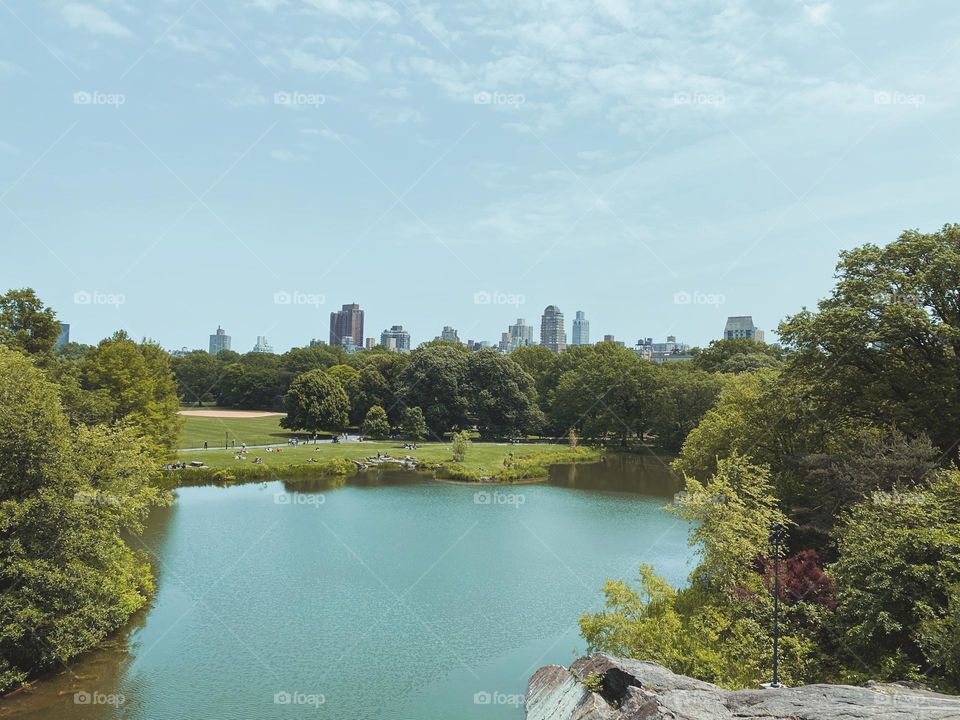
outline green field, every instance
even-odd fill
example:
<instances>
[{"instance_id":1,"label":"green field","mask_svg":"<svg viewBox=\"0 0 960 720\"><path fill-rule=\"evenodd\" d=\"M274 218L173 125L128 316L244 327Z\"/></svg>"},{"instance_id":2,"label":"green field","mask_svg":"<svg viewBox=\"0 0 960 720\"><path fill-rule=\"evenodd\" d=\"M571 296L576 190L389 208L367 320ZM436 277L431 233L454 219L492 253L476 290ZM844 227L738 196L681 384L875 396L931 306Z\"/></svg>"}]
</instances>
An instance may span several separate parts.
<instances>
[{"instance_id":1,"label":"green field","mask_svg":"<svg viewBox=\"0 0 960 720\"><path fill-rule=\"evenodd\" d=\"M286 443L287 439L298 435L280 427L281 416L271 416L255 418L219 418L188 416L183 416L184 421L179 444L180 448L191 448L202 447L205 441L212 447L223 448L226 435L231 442L235 439L238 447L244 442L248 445L260 445L272 443Z\"/></svg>"},{"instance_id":2,"label":"green field","mask_svg":"<svg viewBox=\"0 0 960 720\"><path fill-rule=\"evenodd\" d=\"M249 449L245 460L236 460L233 450L218 449L214 450L182 452L179 457L184 462L201 461L213 469L228 469L252 465L255 457L262 457L264 474L282 476L285 467L307 465L308 458L315 458L320 462L337 458L360 460L378 453L399 457L409 455L420 463L432 464L451 463L451 445L446 443L423 443L414 451L404 450L402 441L373 441L342 443L325 443L288 447L283 440L280 453L266 453L264 449ZM582 448L575 454L564 444L543 444L511 445L507 443L472 443L464 463L456 463L457 467L472 473L493 474L504 467L504 461L535 457L549 461L563 462L573 460L596 459L597 454Z\"/></svg>"}]
</instances>

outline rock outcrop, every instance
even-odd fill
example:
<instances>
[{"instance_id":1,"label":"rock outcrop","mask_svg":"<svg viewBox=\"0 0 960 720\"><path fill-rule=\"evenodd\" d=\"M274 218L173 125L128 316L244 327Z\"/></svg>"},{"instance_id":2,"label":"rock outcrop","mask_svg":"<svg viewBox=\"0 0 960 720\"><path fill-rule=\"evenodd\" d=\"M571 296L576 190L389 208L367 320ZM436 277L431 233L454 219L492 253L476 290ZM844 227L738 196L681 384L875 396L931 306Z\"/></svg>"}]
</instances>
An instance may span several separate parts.
<instances>
[{"instance_id":1,"label":"rock outcrop","mask_svg":"<svg viewBox=\"0 0 960 720\"><path fill-rule=\"evenodd\" d=\"M526 720L936 720L960 720L960 697L934 693L906 683L870 684L864 687L837 685L815 685L787 688L730 691L711 684L676 674L655 663L618 658L604 654L596 654L576 660L569 669L558 666L546 666L537 671L529 681L526 702Z\"/></svg>"}]
</instances>

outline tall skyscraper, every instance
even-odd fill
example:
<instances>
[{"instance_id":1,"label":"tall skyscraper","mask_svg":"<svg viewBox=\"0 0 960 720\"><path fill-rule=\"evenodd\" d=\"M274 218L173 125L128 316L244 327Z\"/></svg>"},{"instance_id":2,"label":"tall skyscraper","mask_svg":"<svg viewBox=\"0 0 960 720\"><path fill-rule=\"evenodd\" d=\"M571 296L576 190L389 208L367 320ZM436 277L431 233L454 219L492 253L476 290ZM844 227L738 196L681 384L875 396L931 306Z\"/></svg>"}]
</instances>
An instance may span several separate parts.
<instances>
[{"instance_id":1,"label":"tall skyscraper","mask_svg":"<svg viewBox=\"0 0 960 720\"><path fill-rule=\"evenodd\" d=\"M584 311L577 311L572 324L572 345L576 346L583 345L590 345L590 340L589 322L585 317Z\"/></svg>"},{"instance_id":2,"label":"tall skyscraper","mask_svg":"<svg viewBox=\"0 0 960 720\"><path fill-rule=\"evenodd\" d=\"M231 350L231 336L227 335L219 324L215 334L209 336L209 352L211 355L215 355L224 350Z\"/></svg>"},{"instance_id":3,"label":"tall skyscraper","mask_svg":"<svg viewBox=\"0 0 960 720\"><path fill-rule=\"evenodd\" d=\"M60 332L55 343L55 349L58 350L66 344L70 342L70 325L66 323L59 323L60 328Z\"/></svg>"},{"instance_id":4,"label":"tall skyscraper","mask_svg":"<svg viewBox=\"0 0 960 720\"><path fill-rule=\"evenodd\" d=\"M753 322L752 316L732 316L727 318L724 333L724 339L739 339L741 338L750 339L758 343L764 343L764 331L756 327Z\"/></svg>"},{"instance_id":5,"label":"tall skyscraper","mask_svg":"<svg viewBox=\"0 0 960 720\"><path fill-rule=\"evenodd\" d=\"M350 345L361 346L364 338L364 311L360 309L359 304L344 304L340 311L330 312L330 322L329 345L334 346L344 346L345 338L350 338Z\"/></svg>"},{"instance_id":6,"label":"tall skyscraper","mask_svg":"<svg viewBox=\"0 0 960 720\"><path fill-rule=\"evenodd\" d=\"M560 352L566 349L566 337L564 329L564 316L557 306L553 305L549 305L545 309L541 319L541 327L540 344L548 348L553 352Z\"/></svg>"},{"instance_id":7,"label":"tall skyscraper","mask_svg":"<svg viewBox=\"0 0 960 720\"><path fill-rule=\"evenodd\" d=\"M447 342L460 343L460 341L457 330L450 326L444 326L439 339Z\"/></svg>"},{"instance_id":8,"label":"tall skyscraper","mask_svg":"<svg viewBox=\"0 0 960 720\"><path fill-rule=\"evenodd\" d=\"M402 325L394 325L388 330L384 330L381 334L381 345L391 350L405 352L410 350L411 342L409 332L403 329Z\"/></svg>"},{"instance_id":9,"label":"tall skyscraper","mask_svg":"<svg viewBox=\"0 0 960 720\"><path fill-rule=\"evenodd\" d=\"M252 352L259 353L273 353L273 349L265 336L257 336L257 341L253 348Z\"/></svg>"},{"instance_id":10,"label":"tall skyscraper","mask_svg":"<svg viewBox=\"0 0 960 720\"><path fill-rule=\"evenodd\" d=\"M508 330L510 338L510 350L534 344L534 330L533 326L527 325L524 318L518 318L515 324L509 326Z\"/></svg>"}]
</instances>

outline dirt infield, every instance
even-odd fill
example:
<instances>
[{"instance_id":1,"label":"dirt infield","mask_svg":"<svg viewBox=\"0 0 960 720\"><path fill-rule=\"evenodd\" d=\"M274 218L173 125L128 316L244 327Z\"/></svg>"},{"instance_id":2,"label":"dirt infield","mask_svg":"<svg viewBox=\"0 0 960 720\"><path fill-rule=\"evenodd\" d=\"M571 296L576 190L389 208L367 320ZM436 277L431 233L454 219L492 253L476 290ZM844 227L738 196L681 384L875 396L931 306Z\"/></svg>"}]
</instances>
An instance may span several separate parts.
<instances>
[{"instance_id":1,"label":"dirt infield","mask_svg":"<svg viewBox=\"0 0 960 720\"><path fill-rule=\"evenodd\" d=\"M195 410L182 410L177 413L186 416L220 418L254 418L276 416L282 416L286 413L274 412L254 411L232 410L215 410L197 409Z\"/></svg>"}]
</instances>

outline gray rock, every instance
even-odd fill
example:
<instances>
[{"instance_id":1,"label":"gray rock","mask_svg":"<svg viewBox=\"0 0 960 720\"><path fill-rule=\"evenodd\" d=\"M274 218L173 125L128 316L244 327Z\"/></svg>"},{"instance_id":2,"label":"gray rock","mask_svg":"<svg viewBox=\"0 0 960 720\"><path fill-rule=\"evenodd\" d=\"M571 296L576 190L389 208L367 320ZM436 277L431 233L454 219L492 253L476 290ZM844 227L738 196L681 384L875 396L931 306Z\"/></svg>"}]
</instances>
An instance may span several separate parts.
<instances>
[{"instance_id":1,"label":"gray rock","mask_svg":"<svg viewBox=\"0 0 960 720\"><path fill-rule=\"evenodd\" d=\"M912 683L868 683L866 687L838 685L810 685L793 688L729 691L714 685L677 674L655 663L619 658L604 654L595 654L576 660L569 669L554 665L541 668L530 678L526 699L526 720L903 720L960 720L960 697L934 693ZM599 692L593 692L583 683L589 677L591 686L599 679Z\"/></svg>"}]
</instances>

